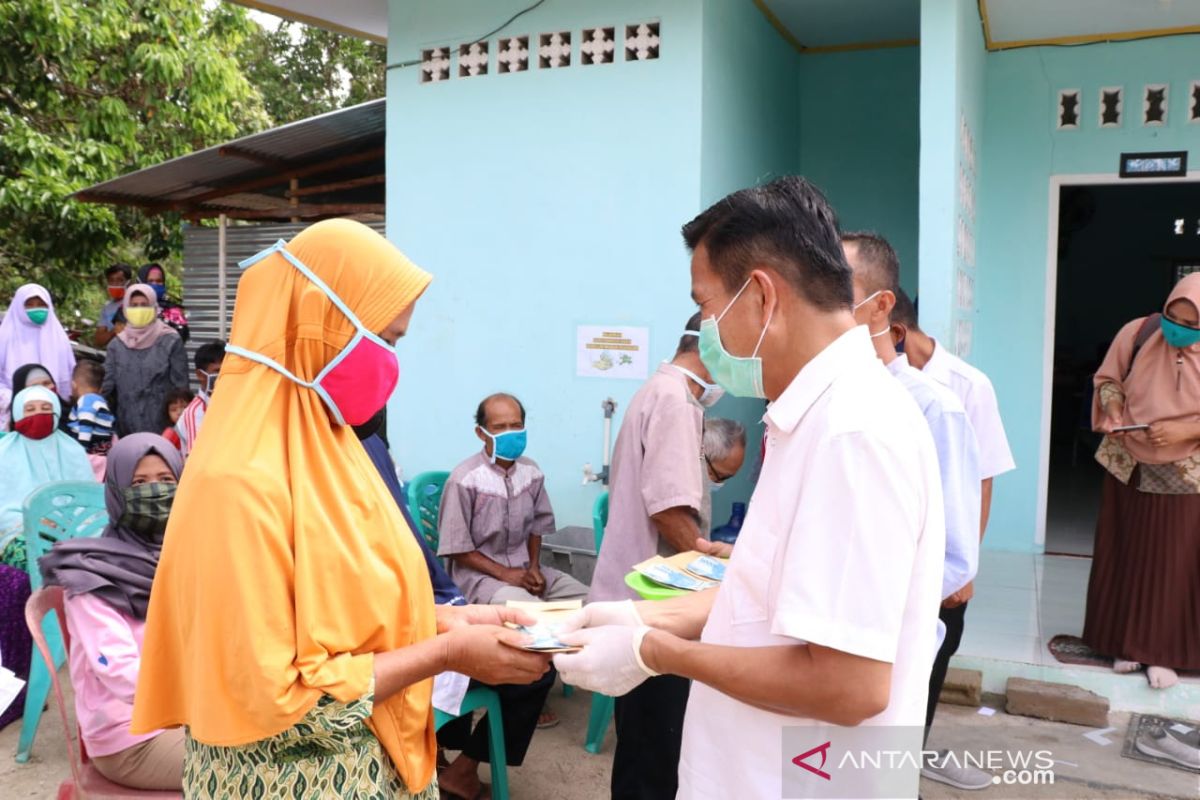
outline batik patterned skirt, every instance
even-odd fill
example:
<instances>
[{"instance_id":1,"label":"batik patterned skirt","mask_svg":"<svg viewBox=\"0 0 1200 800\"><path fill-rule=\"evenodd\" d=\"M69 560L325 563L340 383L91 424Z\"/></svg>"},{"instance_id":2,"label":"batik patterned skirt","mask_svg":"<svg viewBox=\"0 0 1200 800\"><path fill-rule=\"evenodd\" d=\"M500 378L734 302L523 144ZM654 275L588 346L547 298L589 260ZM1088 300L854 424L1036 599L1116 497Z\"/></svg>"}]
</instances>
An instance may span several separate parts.
<instances>
[{"instance_id":1,"label":"batik patterned skirt","mask_svg":"<svg viewBox=\"0 0 1200 800\"><path fill-rule=\"evenodd\" d=\"M409 793L379 741L365 723L372 710L373 692L346 705L327 695L293 727L273 737L247 745L228 747L210 746L186 737L183 784L185 797L200 800L230 800L246 798L284 798L296 800L307 798L369 798L405 800L438 800L436 779L420 793Z\"/></svg>"}]
</instances>

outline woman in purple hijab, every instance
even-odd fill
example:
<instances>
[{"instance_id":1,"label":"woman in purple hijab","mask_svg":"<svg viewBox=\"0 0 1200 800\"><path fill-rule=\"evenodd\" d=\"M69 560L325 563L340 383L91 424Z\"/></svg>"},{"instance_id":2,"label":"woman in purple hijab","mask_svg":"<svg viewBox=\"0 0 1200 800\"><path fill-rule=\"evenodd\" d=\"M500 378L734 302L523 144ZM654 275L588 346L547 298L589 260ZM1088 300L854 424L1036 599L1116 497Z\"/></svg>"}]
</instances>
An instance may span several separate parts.
<instances>
[{"instance_id":1,"label":"woman in purple hijab","mask_svg":"<svg viewBox=\"0 0 1200 800\"><path fill-rule=\"evenodd\" d=\"M70 539L58 543L38 561L45 583L64 587L66 619L72 643L69 664L81 736L97 769L111 781L138 789L179 791L182 778L183 730L177 729L134 735L129 732L141 655L146 613L182 462L179 450L157 434L139 433L120 439L109 452L106 479L106 504L110 522L100 537Z\"/></svg>"}]
</instances>

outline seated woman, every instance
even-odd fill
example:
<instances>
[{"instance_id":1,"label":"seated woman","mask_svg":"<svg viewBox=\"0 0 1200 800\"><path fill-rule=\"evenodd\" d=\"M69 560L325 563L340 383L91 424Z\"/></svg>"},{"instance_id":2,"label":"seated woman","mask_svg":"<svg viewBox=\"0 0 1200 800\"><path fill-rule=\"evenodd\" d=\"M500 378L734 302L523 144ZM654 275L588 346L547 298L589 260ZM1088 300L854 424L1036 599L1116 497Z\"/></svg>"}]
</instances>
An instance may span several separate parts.
<instances>
[{"instance_id":1,"label":"seated woman","mask_svg":"<svg viewBox=\"0 0 1200 800\"><path fill-rule=\"evenodd\" d=\"M58 428L69 434L69 411L71 405L65 394L60 391L57 384L47 368L39 363L28 363L19 367L14 371L12 381L13 395L30 386L43 386L58 396L63 411L60 415ZM13 424L11 418L7 430L13 430ZM62 388L70 390L70 383Z\"/></svg>"},{"instance_id":2,"label":"seated woman","mask_svg":"<svg viewBox=\"0 0 1200 800\"><path fill-rule=\"evenodd\" d=\"M83 448L67 434L57 428L62 412L60 400L55 393L41 386L28 386L15 395L12 407L14 432L0 438L0 511L0 562L23 570L27 567L24 540L21 535L23 528L23 503L32 492L52 482L71 480L94 481L94 474Z\"/></svg>"},{"instance_id":3,"label":"seated woman","mask_svg":"<svg viewBox=\"0 0 1200 800\"><path fill-rule=\"evenodd\" d=\"M81 738L97 770L111 781L137 789L181 790L184 749L182 728L135 735L129 732L140 663L146 612L182 461L179 451L158 435L141 432L117 441L109 453L105 492L109 523L99 538L77 538L59 542L38 561L46 586L61 585L66 591L65 612L72 644L69 665Z\"/></svg>"},{"instance_id":4,"label":"seated woman","mask_svg":"<svg viewBox=\"0 0 1200 800\"><path fill-rule=\"evenodd\" d=\"M56 316L51 296L45 288L37 284L27 284L17 289L8 308L0 322L0 430L7 430L11 400L19 390L14 385L14 371L23 365L35 362L49 366L48 372L61 389L68 387L75 359L68 335Z\"/></svg>"}]
</instances>

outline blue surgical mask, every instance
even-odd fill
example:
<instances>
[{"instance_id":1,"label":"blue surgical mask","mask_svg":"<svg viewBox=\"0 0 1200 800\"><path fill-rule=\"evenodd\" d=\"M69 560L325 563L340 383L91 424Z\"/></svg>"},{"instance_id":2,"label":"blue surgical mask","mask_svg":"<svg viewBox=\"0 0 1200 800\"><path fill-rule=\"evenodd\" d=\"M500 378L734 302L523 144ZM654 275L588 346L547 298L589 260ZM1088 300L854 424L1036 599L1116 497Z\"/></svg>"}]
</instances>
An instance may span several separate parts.
<instances>
[{"instance_id":1,"label":"blue surgical mask","mask_svg":"<svg viewBox=\"0 0 1200 800\"><path fill-rule=\"evenodd\" d=\"M499 460L514 461L524 454L527 444L527 431L522 429L493 434L480 426L481 431L492 440L492 464Z\"/></svg>"},{"instance_id":2,"label":"blue surgical mask","mask_svg":"<svg viewBox=\"0 0 1200 800\"><path fill-rule=\"evenodd\" d=\"M1200 342L1200 329L1192 328L1170 320L1165 315L1160 318L1160 323L1164 338L1170 347L1185 348Z\"/></svg>"},{"instance_id":3,"label":"blue surgical mask","mask_svg":"<svg viewBox=\"0 0 1200 800\"><path fill-rule=\"evenodd\" d=\"M152 284L153 288L155 292L157 300L160 302L165 298L166 294L166 288L165 284Z\"/></svg>"},{"instance_id":4,"label":"blue surgical mask","mask_svg":"<svg viewBox=\"0 0 1200 800\"><path fill-rule=\"evenodd\" d=\"M732 395L742 397L766 398L763 382L762 361L757 355L770 323L774 308L770 312L753 352L749 357L732 356L723 346L719 330L719 322L749 286L752 279L748 279L719 316L706 318L701 323L699 349L702 362L717 383Z\"/></svg>"}]
</instances>

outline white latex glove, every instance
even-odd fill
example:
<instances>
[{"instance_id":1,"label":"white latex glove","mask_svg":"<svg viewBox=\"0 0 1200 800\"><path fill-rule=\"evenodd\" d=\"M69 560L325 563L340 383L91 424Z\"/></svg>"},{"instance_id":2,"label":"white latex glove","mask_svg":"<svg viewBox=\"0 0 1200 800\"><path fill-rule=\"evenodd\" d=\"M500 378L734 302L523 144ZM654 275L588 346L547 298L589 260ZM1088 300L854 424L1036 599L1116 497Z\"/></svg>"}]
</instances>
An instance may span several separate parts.
<instances>
[{"instance_id":1,"label":"white latex glove","mask_svg":"<svg viewBox=\"0 0 1200 800\"><path fill-rule=\"evenodd\" d=\"M597 602L588 605L564 618L562 622L555 625L555 630L559 635L585 629L611 625L640 627L645 624L639 614L633 600Z\"/></svg>"},{"instance_id":2,"label":"white latex glove","mask_svg":"<svg viewBox=\"0 0 1200 800\"><path fill-rule=\"evenodd\" d=\"M644 637L651 629L647 626L607 625L579 630L566 634L559 634L559 638L566 644L584 647L580 652L555 654L553 661L564 683L590 691L614 697L626 694L650 677L659 675L647 667L641 658L640 651ZM604 605L620 605L618 602Z\"/></svg>"}]
</instances>

